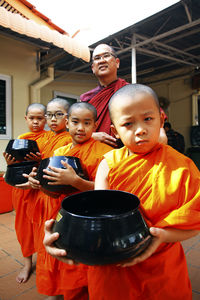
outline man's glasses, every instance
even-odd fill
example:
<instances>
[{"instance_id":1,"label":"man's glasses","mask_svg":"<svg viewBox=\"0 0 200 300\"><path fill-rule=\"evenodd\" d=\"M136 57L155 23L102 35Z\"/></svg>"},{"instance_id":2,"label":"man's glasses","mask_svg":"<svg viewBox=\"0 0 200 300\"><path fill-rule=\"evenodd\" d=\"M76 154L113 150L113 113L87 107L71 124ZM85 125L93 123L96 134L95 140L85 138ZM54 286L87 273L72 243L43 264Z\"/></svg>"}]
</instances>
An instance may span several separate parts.
<instances>
[{"instance_id":1,"label":"man's glasses","mask_svg":"<svg viewBox=\"0 0 200 300\"><path fill-rule=\"evenodd\" d=\"M92 58L93 62L99 62L102 58L104 60L108 60L112 57L115 57L116 59L116 55L112 54L114 53L108 52L106 52L100 55L97 55Z\"/></svg>"},{"instance_id":2,"label":"man's glasses","mask_svg":"<svg viewBox=\"0 0 200 300\"><path fill-rule=\"evenodd\" d=\"M47 113L45 116L46 119L52 119L54 116L56 119L60 119L63 118L64 114L65 116L66 114L59 112L55 112L57 113L52 114L54 113Z\"/></svg>"}]
</instances>

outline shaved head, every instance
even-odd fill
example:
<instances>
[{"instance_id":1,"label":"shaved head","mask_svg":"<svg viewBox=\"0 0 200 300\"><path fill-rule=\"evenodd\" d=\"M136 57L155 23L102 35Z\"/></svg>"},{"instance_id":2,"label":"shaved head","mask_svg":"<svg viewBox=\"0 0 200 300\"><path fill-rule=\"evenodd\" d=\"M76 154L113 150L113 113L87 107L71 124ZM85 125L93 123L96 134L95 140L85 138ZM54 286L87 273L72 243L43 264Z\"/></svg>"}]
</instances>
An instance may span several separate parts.
<instances>
[{"instance_id":1,"label":"shaved head","mask_svg":"<svg viewBox=\"0 0 200 300\"><path fill-rule=\"evenodd\" d=\"M47 106L47 108L49 104L53 103L57 103L62 106L65 111L67 112L69 108L70 104L66 99L62 98L61 98L57 97L59 98L54 98L48 102Z\"/></svg>"},{"instance_id":2,"label":"shaved head","mask_svg":"<svg viewBox=\"0 0 200 300\"><path fill-rule=\"evenodd\" d=\"M116 99L120 97L121 100L119 101L123 101L123 97L131 97L133 100L134 102L134 97L138 94L148 94L152 96L152 97L155 101L155 103L158 108L159 112L160 112L159 100L155 92L149 87L145 85L139 84L127 84L115 92L110 99L109 104L109 110L111 121L113 121L114 111L114 107Z\"/></svg>"},{"instance_id":3,"label":"shaved head","mask_svg":"<svg viewBox=\"0 0 200 300\"><path fill-rule=\"evenodd\" d=\"M97 112L95 107L89 103L85 102L78 102L73 104L72 104L69 109L68 112L68 117L70 117L70 114L71 116L73 110L80 108L81 109L85 109L91 111L93 115L94 121L95 123L97 119Z\"/></svg>"},{"instance_id":4,"label":"shaved head","mask_svg":"<svg viewBox=\"0 0 200 300\"><path fill-rule=\"evenodd\" d=\"M93 57L100 52L100 53L103 52L107 52L105 51L111 52L116 58L117 56L117 55L114 49L114 48L109 45L105 44L100 44L94 49L93 53L92 57Z\"/></svg>"},{"instance_id":5,"label":"shaved head","mask_svg":"<svg viewBox=\"0 0 200 300\"><path fill-rule=\"evenodd\" d=\"M45 116L46 110L46 106L40 103L33 103L29 105L26 110L25 114L27 115L30 111L30 110L35 109L41 110L44 114Z\"/></svg>"}]
</instances>

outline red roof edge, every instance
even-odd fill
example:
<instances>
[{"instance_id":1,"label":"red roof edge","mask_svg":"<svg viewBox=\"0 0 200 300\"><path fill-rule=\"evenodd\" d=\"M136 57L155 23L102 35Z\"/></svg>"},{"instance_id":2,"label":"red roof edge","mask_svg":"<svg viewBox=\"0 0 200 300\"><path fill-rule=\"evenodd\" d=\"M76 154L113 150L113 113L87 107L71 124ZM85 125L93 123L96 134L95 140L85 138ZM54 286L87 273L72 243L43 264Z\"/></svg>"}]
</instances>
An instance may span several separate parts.
<instances>
[{"instance_id":1,"label":"red roof edge","mask_svg":"<svg viewBox=\"0 0 200 300\"><path fill-rule=\"evenodd\" d=\"M34 5L33 5L29 2L25 0L18 0L22 3L31 10L32 10L33 13L42 19L48 24L52 27L57 31L62 34L70 35L68 33L58 26L51 22L51 20L47 17L41 13L37 10L36 10Z\"/></svg>"}]
</instances>

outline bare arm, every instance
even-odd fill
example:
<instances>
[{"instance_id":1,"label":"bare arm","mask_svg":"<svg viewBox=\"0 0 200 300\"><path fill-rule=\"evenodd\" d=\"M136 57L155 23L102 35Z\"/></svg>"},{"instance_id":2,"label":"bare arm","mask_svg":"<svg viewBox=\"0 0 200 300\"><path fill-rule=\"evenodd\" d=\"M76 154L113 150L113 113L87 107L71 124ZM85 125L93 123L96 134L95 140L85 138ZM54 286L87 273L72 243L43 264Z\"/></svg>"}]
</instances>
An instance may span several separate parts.
<instances>
[{"instance_id":1,"label":"bare arm","mask_svg":"<svg viewBox=\"0 0 200 300\"><path fill-rule=\"evenodd\" d=\"M103 159L99 165L97 171L95 181L95 190L100 189L109 189L108 179L107 175L108 177L109 168L107 163L105 159Z\"/></svg>"},{"instance_id":2,"label":"bare arm","mask_svg":"<svg viewBox=\"0 0 200 300\"><path fill-rule=\"evenodd\" d=\"M151 256L162 243L170 243L179 242L190 238L198 234L200 232L196 230L183 230L172 228L166 228L164 229L152 227L150 229L150 233L152 234L153 238L151 243L147 249L142 254L137 257L125 262L121 264L119 264L123 267L125 267L132 266L145 260Z\"/></svg>"}]
</instances>

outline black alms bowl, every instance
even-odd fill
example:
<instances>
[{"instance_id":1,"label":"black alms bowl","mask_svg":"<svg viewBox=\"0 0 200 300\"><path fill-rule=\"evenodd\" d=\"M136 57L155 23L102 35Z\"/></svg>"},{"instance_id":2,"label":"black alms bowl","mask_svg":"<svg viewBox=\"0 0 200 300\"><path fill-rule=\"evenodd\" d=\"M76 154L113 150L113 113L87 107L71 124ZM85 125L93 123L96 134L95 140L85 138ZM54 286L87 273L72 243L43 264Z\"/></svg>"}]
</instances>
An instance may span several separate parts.
<instances>
[{"instance_id":1,"label":"black alms bowl","mask_svg":"<svg viewBox=\"0 0 200 300\"><path fill-rule=\"evenodd\" d=\"M113 190L94 190L71 195L63 200L61 208L57 216L53 228L53 232L59 232L59 237L55 244L58 248L65 249L69 258L87 265L100 265L117 263L127 259L138 255L146 249L150 243L152 239L147 226L139 210L140 201L135 195L125 192Z\"/></svg>"},{"instance_id":2,"label":"black alms bowl","mask_svg":"<svg viewBox=\"0 0 200 300\"><path fill-rule=\"evenodd\" d=\"M32 171L32 168L37 166L37 162L33 161L23 161L25 162L16 163L7 166L7 169L5 175L5 181L10 185L14 186L17 184L21 184L27 182L27 178L23 177L22 175L23 173L28 174Z\"/></svg>"},{"instance_id":3,"label":"black alms bowl","mask_svg":"<svg viewBox=\"0 0 200 300\"><path fill-rule=\"evenodd\" d=\"M71 186L67 185L50 185L47 183L50 181L42 176L46 174L42 171L45 169L51 171L53 171L48 168L51 166L53 167L65 169L66 168L62 165L61 160L68 163L75 171L79 176L83 178L87 178L87 177L82 168L79 158L71 156L52 156L54 157L47 158L42 160L38 168L37 173L36 179L39 180L40 184L44 190L46 190L52 192L68 192L73 189Z\"/></svg>"},{"instance_id":4,"label":"black alms bowl","mask_svg":"<svg viewBox=\"0 0 200 300\"><path fill-rule=\"evenodd\" d=\"M13 156L18 161L23 161L27 154L30 154L30 152L34 153L39 152L38 146L36 141L32 140L24 139L13 139L9 141L5 150L5 152Z\"/></svg>"}]
</instances>

